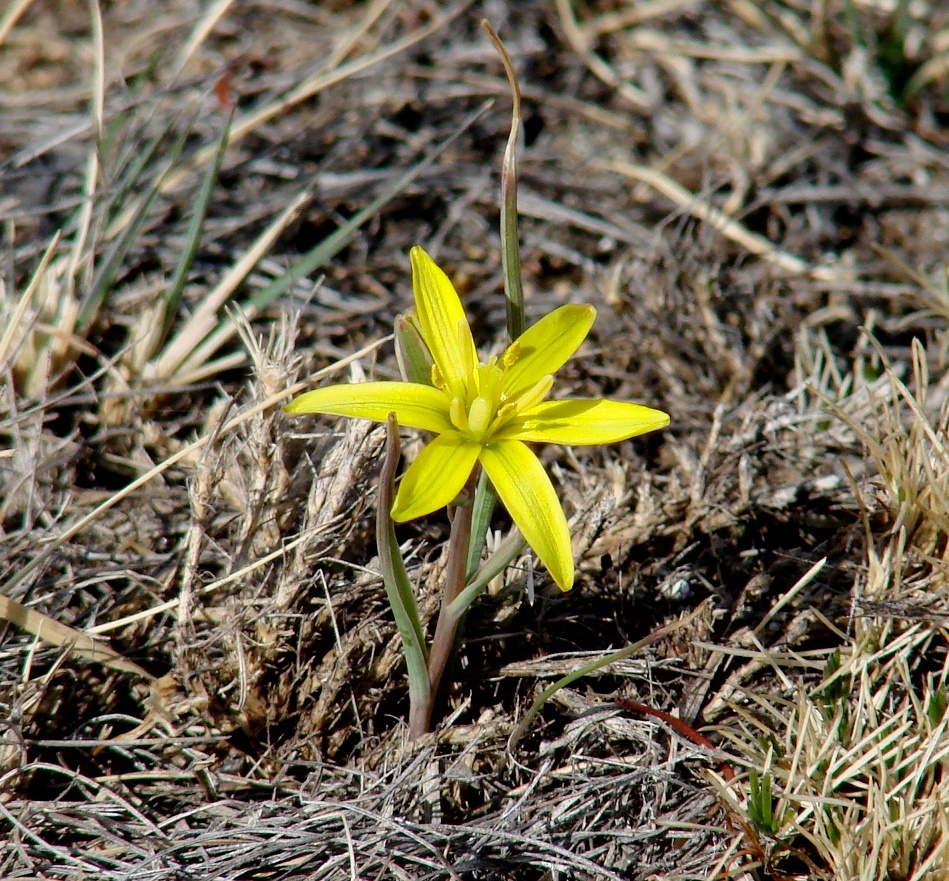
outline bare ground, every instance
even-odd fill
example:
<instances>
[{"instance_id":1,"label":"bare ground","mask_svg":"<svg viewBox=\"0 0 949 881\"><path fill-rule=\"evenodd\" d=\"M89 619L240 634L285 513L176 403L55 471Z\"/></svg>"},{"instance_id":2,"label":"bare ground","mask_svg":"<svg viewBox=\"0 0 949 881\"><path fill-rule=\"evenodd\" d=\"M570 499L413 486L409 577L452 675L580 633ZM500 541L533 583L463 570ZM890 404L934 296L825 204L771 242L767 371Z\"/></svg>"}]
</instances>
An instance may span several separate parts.
<instances>
[{"instance_id":1,"label":"bare ground","mask_svg":"<svg viewBox=\"0 0 949 881\"><path fill-rule=\"evenodd\" d=\"M938 2L884 2L420 3L119 3L102 8L102 37L86 4L34 1L0 27L0 211L5 219L0 577L0 877L13 879L620 878L949 878L949 802L945 790L947 638L949 215L949 17ZM283 417L286 390L353 372L394 377L391 322L411 304L407 249L422 242L456 282L485 347L503 337L497 190L511 107L501 65L477 22L489 17L514 58L526 100L520 186L522 252L530 317L565 302L593 302L598 322L560 389L639 401L672 414L668 431L608 448L542 451L573 523L579 584L563 596L525 559L473 610L435 736L407 746L405 670L375 563L372 517L381 433L369 425ZM697 610L688 625L631 660L560 690L518 744L508 739L543 684ZM446 524L436 516L401 531L426 614L434 612ZM682 718L716 743L712 754L658 720L621 711L614 700L629 698ZM213 162L233 103L229 145Z\"/></svg>"}]
</instances>

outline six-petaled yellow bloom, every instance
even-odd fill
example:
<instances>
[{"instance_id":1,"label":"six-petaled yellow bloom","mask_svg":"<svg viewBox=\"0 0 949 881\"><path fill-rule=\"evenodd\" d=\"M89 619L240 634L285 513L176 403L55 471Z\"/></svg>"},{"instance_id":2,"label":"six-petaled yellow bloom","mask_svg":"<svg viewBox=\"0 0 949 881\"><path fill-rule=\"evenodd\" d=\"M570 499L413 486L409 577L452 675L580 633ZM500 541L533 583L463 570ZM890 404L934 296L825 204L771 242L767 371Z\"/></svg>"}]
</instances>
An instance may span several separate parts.
<instances>
[{"instance_id":1,"label":"six-petaled yellow bloom","mask_svg":"<svg viewBox=\"0 0 949 881\"><path fill-rule=\"evenodd\" d=\"M432 385L409 382L371 382L323 387L296 397L285 409L290 414L321 413L385 422L394 412L400 424L436 434L403 476L391 514L398 523L423 516L451 503L464 487L477 463L481 464L517 527L563 591L571 589L575 577L569 530L563 509L547 474L526 442L584 445L612 443L667 426L670 418L663 412L636 404L598 399L547 400L555 372L574 354L592 327L596 310L590 305L565 305L549 313L515 340L501 356L480 362L460 300L448 277L418 245L410 251L418 326L433 359Z\"/></svg>"}]
</instances>

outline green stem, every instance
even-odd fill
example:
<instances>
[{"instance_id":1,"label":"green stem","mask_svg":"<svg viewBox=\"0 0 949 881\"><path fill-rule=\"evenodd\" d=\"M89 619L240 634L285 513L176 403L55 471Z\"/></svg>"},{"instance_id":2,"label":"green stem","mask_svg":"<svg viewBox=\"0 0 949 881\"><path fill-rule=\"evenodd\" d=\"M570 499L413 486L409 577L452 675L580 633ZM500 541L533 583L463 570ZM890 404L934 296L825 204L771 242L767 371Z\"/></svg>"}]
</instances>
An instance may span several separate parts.
<instances>
[{"instance_id":1,"label":"green stem","mask_svg":"<svg viewBox=\"0 0 949 881\"><path fill-rule=\"evenodd\" d=\"M470 500L468 504L450 509L452 513L447 566L441 607L429 659L429 682L432 704L437 697L441 682L454 648L457 629L463 615L452 609L452 604L465 587L468 552L471 540L473 508ZM466 487L470 499L474 492L476 477L473 473ZM425 729L431 730L431 705Z\"/></svg>"},{"instance_id":2,"label":"green stem","mask_svg":"<svg viewBox=\"0 0 949 881\"><path fill-rule=\"evenodd\" d=\"M477 573L486 541L487 533L495 507L496 495L485 471L482 470L478 482L473 504L472 538L469 547L466 571L466 583L470 581Z\"/></svg>"},{"instance_id":3,"label":"green stem","mask_svg":"<svg viewBox=\"0 0 949 881\"><path fill-rule=\"evenodd\" d=\"M465 615L474 601L483 594L492 580L506 570L522 552L526 544L523 538L515 527L496 551L474 576L469 576L469 580L464 589L456 598L451 605L451 612L461 617Z\"/></svg>"}]
</instances>

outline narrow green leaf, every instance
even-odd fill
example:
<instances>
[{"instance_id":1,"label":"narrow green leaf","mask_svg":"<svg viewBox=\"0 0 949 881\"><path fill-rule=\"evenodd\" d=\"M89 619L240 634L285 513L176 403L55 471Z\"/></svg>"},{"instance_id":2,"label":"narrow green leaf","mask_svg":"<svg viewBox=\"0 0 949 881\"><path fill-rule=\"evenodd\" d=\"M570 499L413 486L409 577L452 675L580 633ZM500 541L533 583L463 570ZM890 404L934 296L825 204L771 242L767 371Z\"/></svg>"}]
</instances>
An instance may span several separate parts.
<instances>
[{"instance_id":1,"label":"narrow green leaf","mask_svg":"<svg viewBox=\"0 0 949 881\"><path fill-rule=\"evenodd\" d=\"M767 771L759 778L758 772L752 768L749 775L749 792L748 809L749 817L756 829L768 835L776 835L780 830L774 816L774 805L771 776Z\"/></svg>"},{"instance_id":2,"label":"narrow green leaf","mask_svg":"<svg viewBox=\"0 0 949 881\"><path fill-rule=\"evenodd\" d=\"M553 694L577 680L608 665L636 654L644 648L686 626L707 609L707 605L703 603L687 616L654 631L646 637L627 647L599 658L566 675L545 689L534 702L509 739L508 750L512 749L526 732L530 724Z\"/></svg>"},{"instance_id":3,"label":"narrow green leaf","mask_svg":"<svg viewBox=\"0 0 949 881\"><path fill-rule=\"evenodd\" d=\"M188 229L185 236L185 247L181 254L171 280L164 294L164 328L163 339L167 337L175 318L175 313L201 240L208 205L221 168L228 144L230 128L233 117L233 110L226 121L213 162L207 168L195 203Z\"/></svg>"},{"instance_id":4,"label":"narrow green leaf","mask_svg":"<svg viewBox=\"0 0 949 881\"><path fill-rule=\"evenodd\" d=\"M136 207L132 215L122 228L121 232L108 249L91 283L88 291L81 301L78 309L76 325L79 333L84 334L94 322L103 302L107 296L131 247L136 240L148 217L151 207L160 191L162 179L173 169L177 159L184 147L188 134L187 129L180 134L169 151L169 157L157 179L151 182L147 191Z\"/></svg>"},{"instance_id":5,"label":"narrow green leaf","mask_svg":"<svg viewBox=\"0 0 949 881\"><path fill-rule=\"evenodd\" d=\"M430 704L431 698L426 644L414 594L397 541L390 513L394 497L394 480L400 454L397 422L393 413L388 420L386 452L378 487L376 530L377 547L383 580L389 603L402 640L409 682L410 700L413 708Z\"/></svg>"},{"instance_id":6,"label":"narrow green leaf","mask_svg":"<svg viewBox=\"0 0 949 881\"><path fill-rule=\"evenodd\" d=\"M524 331L526 327L521 265L519 253L517 203L517 151L520 135L521 107L521 96L518 81L511 59L496 33L486 19L481 21L481 26L488 34L501 58L512 92L512 118L510 132L503 158L501 184L501 241L502 263L507 304L508 330L510 340L517 339Z\"/></svg>"},{"instance_id":7,"label":"narrow green leaf","mask_svg":"<svg viewBox=\"0 0 949 881\"><path fill-rule=\"evenodd\" d=\"M482 470L480 474L473 504L473 511L471 537L466 570L466 583L471 581L477 570L486 541L487 530L489 529L497 498L486 472Z\"/></svg>"}]
</instances>

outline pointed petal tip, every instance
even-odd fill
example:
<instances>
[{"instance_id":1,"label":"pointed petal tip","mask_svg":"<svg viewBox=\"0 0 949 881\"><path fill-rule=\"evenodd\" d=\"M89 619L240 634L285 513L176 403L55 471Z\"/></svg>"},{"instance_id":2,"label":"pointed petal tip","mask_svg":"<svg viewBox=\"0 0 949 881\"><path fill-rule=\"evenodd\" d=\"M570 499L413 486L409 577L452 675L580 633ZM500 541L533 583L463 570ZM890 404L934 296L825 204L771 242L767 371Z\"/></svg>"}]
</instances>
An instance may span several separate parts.
<instances>
[{"instance_id":1,"label":"pointed petal tip","mask_svg":"<svg viewBox=\"0 0 949 881\"><path fill-rule=\"evenodd\" d=\"M652 426L649 430L658 430L666 427L671 423L671 418L669 414L663 411L652 408L643 408L651 411L652 422Z\"/></svg>"},{"instance_id":2,"label":"pointed petal tip","mask_svg":"<svg viewBox=\"0 0 949 881\"><path fill-rule=\"evenodd\" d=\"M548 559L545 564L552 579L562 593L570 592L574 585L576 571L571 547L570 552L564 556L559 556L552 559Z\"/></svg>"},{"instance_id":3,"label":"pointed petal tip","mask_svg":"<svg viewBox=\"0 0 949 881\"><path fill-rule=\"evenodd\" d=\"M485 446L481 452L480 459L501 501L526 541L562 591L568 591L574 584L575 571L569 527L561 504L546 472L534 453L523 443L513 440Z\"/></svg>"},{"instance_id":4,"label":"pointed petal tip","mask_svg":"<svg viewBox=\"0 0 949 881\"><path fill-rule=\"evenodd\" d=\"M422 246L415 244L417 245L412 246L409 252L410 262L413 268L414 269L427 262L433 262Z\"/></svg>"}]
</instances>

